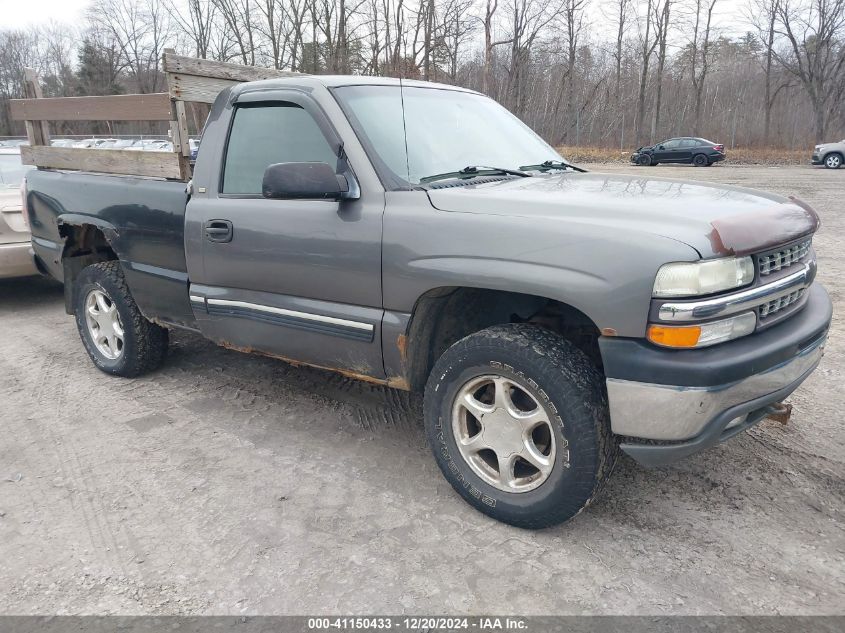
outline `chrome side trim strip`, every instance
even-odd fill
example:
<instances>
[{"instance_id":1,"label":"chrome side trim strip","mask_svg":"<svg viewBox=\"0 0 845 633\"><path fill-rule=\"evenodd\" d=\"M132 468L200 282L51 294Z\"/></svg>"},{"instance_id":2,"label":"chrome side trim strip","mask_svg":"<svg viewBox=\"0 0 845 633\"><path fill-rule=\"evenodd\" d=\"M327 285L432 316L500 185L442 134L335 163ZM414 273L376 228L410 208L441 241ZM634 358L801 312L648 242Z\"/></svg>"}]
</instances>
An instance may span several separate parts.
<instances>
[{"instance_id":1,"label":"chrome side trim strip","mask_svg":"<svg viewBox=\"0 0 845 633\"><path fill-rule=\"evenodd\" d=\"M195 295L190 295L189 297L191 302L201 303L204 304L205 302L205 298L201 296Z\"/></svg>"},{"instance_id":2,"label":"chrome side trim strip","mask_svg":"<svg viewBox=\"0 0 845 633\"><path fill-rule=\"evenodd\" d=\"M374 326L370 324L338 318L315 314L302 312L258 304L234 300L216 299L207 299L208 305L216 305L257 310L257 311L302 319L310 321L329 324L352 328L371 333L374 331Z\"/></svg>"},{"instance_id":3,"label":"chrome side trim strip","mask_svg":"<svg viewBox=\"0 0 845 633\"><path fill-rule=\"evenodd\" d=\"M686 302L668 302L661 305L659 309L659 319L666 321L695 321L723 315L726 316L747 310L756 308L761 304L779 298L799 289L806 288L812 278L812 264L804 264L801 270L779 279L773 282L729 295L706 300Z\"/></svg>"}]
</instances>

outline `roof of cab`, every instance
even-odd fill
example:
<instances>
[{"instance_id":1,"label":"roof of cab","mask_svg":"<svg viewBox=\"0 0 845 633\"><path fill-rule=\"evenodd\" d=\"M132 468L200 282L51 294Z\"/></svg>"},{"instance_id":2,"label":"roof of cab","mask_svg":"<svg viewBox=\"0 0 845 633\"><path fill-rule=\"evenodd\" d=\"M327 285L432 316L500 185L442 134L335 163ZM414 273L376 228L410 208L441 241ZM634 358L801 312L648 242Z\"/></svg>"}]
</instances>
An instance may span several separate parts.
<instances>
[{"instance_id":1,"label":"roof of cab","mask_svg":"<svg viewBox=\"0 0 845 633\"><path fill-rule=\"evenodd\" d=\"M320 87L333 88L337 87L369 85L374 86L399 86L401 81L396 78L353 75L314 75L303 74L246 83L233 87L233 92L239 93L256 89L265 90L279 89L293 86L309 88ZM458 86L415 80L402 79L401 85L408 87L418 87L458 91L478 94L477 92Z\"/></svg>"}]
</instances>

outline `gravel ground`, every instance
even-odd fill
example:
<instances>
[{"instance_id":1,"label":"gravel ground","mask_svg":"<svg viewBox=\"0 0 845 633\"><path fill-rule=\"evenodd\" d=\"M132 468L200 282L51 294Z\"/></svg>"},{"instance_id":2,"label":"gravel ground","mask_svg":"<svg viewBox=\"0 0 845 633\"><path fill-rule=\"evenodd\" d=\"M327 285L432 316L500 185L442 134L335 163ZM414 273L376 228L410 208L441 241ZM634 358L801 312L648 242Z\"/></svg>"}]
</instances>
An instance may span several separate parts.
<instances>
[{"instance_id":1,"label":"gravel ground","mask_svg":"<svg viewBox=\"0 0 845 633\"><path fill-rule=\"evenodd\" d=\"M88 362L71 318L63 313L61 289L41 279L0 282L0 614L258 614L330 613L573 614L842 614L845 601L843 374L845 367L842 316L845 312L845 267L839 250L845 231L845 170L720 166L708 169L662 166L648 170L615 165L593 169L688 177L753 186L802 197L818 209L824 225L816 240L822 280L837 306L832 335L822 365L792 398L795 413L787 427L769 420L732 441L671 468L646 470L624 457L598 503L568 524L541 532L525 532L489 520L464 504L441 477L424 442L418 397L216 347L195 336L176 333L169 362L154 375L132 380L106 377Z\"/></svg>"}]
</instances>

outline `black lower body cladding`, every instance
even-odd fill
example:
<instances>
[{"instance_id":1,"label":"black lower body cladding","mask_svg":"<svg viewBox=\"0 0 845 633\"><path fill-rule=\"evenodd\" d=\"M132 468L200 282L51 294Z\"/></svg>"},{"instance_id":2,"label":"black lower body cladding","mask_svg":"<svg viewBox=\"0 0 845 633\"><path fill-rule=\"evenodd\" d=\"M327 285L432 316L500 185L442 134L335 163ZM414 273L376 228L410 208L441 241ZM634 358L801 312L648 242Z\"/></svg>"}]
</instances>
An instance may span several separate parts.
<instances>
[{"instance_id":1,"label":"black lower body cladding","mask_svg":"<svg viewBox=\"0 0 845 633\"><path fill-rule=\"evenodd\" d=\"M507 325L489 328L460 340L445 352L432 371L425 391L425 421L428 440L441 471L458 493L475 508L496 519L522 528L542 528L562 522L576 515L594 499L612 470L619 449L610 431L602 377L583 352L555 333L530 325ZM554 446L556 450L547 451L551 464L545 479L520 491L505 491L472 467L459 443L468 444L455 430L455 405L465 385L492 375L514 386L511 398L515 403L517 391L538 410L542 409L552 434L544 444ZM498 401L498 397L491 406L492 423L480 422L480 436L503 429L492 408ZM495 460L501 465L501 450L497 448Z\"/></svg>"}]
</instances>

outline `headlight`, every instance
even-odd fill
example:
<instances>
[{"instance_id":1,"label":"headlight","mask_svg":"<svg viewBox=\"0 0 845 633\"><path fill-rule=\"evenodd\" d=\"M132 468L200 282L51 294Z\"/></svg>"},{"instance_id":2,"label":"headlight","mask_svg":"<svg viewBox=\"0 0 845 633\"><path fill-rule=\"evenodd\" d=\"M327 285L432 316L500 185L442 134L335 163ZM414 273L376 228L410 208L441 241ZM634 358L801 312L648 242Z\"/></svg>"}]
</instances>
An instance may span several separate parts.
<instances>
[{"instance_id":1,"label":"headlight","mask_svg":"<svg viewBox=\"0 0 845 633\"><path fill-rule=\"evenodd\" d=\"M754 278L754 266L751 257L728 258L691 262L681 262L666 264L660 268L654 283L653 296L660 298L694 296L704 295L740 287L751 283Z\"/></svg>"},{"instance_id":2,"label":"headlight","mask_svg":"<svg viewBox=\"0 0 845 633\"><path fill-rule=\"evenodd\" d=\"M752 333L756 326L756 316L754 312L747 312L733 317L717 321L692 325L678 326L670 326L654 324L650 325L647 332L648 340L660 346L676 348L701 348L735 339Z\"/></svg>"}]
</instances>

